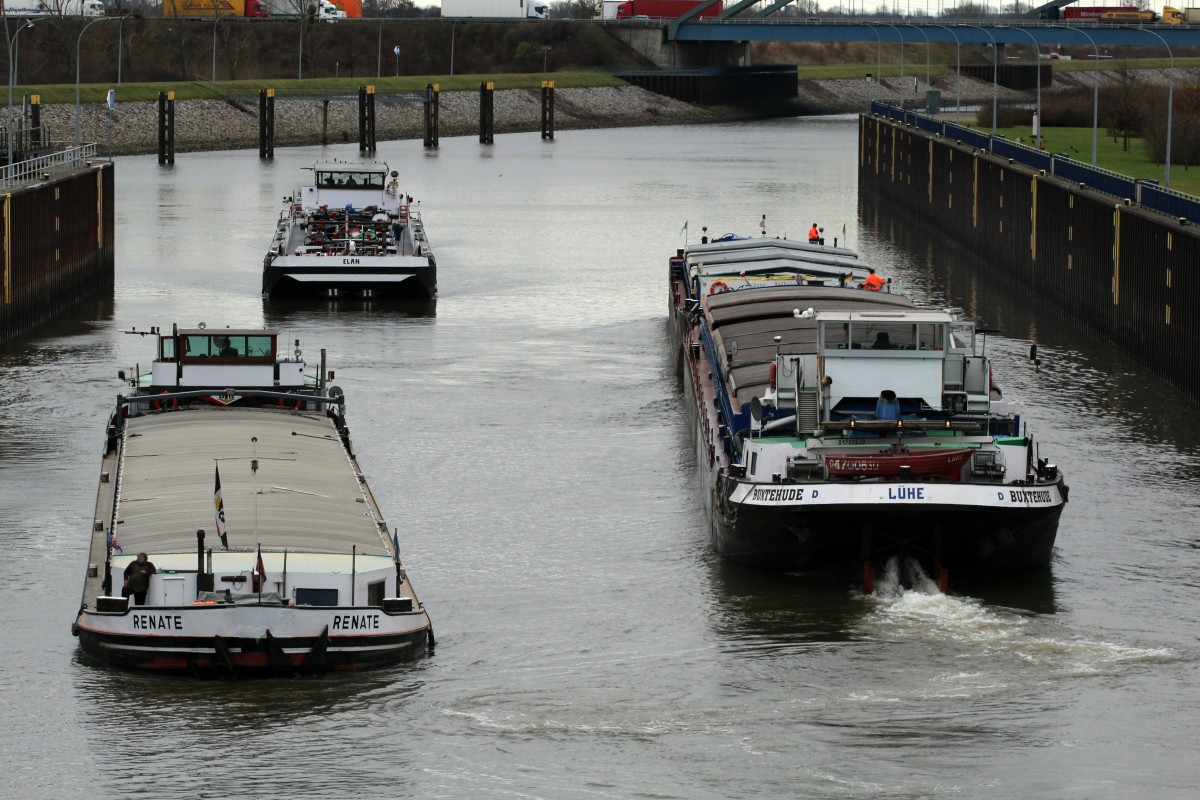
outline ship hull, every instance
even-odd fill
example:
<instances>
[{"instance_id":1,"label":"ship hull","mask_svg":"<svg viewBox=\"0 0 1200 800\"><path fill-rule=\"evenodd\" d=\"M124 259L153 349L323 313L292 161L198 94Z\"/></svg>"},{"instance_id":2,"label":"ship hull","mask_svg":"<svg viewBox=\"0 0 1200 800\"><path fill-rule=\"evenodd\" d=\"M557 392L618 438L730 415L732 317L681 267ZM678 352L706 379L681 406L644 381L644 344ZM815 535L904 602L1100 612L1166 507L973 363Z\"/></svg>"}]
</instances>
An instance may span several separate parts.
<instances>
[{"instance_id":1,"label":"ship hull","mask_svg":"<svg viewBox=\"0 0 1200 800\"><path fill-rule=\"evenodd\" d=\"M104 665L170 674L230 677L269 677L382 667L423 657L433 644L429 618L423 611L392 615L375 608L316 609L290 607L242 606L233 608L157 607L134 607L123 613L82 612L74 627L84 656Z\"/></svg>"},{"instance_id":2,"label":"ship hull","mask_svg":"<svg viewBox=\"0 0 1200 800\"><path fill-rule=\"evenodd\" d=\"M423 267L381 265L367 269L332 268L326 264L293 263L284 257L264 265L263 294L273 298L407 300L425 300L435 298L437 291L436 268L433 263ZM321 259L326 262L334 259Z\"/></svg>"}]
</instances>

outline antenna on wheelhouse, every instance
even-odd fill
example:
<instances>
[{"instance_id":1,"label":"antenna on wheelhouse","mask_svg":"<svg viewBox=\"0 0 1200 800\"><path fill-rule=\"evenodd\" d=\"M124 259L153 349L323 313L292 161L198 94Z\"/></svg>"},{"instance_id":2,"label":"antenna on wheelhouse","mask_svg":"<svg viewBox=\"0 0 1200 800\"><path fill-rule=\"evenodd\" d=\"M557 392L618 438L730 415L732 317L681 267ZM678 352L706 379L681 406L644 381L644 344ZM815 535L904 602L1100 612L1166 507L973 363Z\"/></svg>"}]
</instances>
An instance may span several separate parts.
<instances>
[{"instance_id":1,"label":"antenna on wheelhouse","mask_svg":"<svg viewBox=\"0 0 1200 800\"><path fill-rule=\"evenodd\" d=\"M258 462L256 450L257 437L251 437L252 449L252 456L251 465L253 488L253 499L254 535L256 551L259 545L257 505L257 499L258 493L257 480Z\"/></svg>"}]
</instances>

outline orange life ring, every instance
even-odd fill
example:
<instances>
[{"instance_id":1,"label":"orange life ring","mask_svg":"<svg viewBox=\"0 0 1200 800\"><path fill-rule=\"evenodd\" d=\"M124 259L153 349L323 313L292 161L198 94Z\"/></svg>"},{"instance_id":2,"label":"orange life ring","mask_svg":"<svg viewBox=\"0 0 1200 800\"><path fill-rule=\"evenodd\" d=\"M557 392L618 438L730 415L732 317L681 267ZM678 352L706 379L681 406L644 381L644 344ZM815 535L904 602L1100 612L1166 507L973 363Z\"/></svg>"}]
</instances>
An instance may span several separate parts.
<instances>
[{"instance_id":1,"label":"orange life ring","mask_svg":"<svg viewBox=\"0 0 1200 800\"><path fill-rule=\"evenodd\" d=\"M730 287L723 281L715 281L710 285L709 292L709 296L718 293L722 293L730 291Z\"/></svg>"}]
</instances>

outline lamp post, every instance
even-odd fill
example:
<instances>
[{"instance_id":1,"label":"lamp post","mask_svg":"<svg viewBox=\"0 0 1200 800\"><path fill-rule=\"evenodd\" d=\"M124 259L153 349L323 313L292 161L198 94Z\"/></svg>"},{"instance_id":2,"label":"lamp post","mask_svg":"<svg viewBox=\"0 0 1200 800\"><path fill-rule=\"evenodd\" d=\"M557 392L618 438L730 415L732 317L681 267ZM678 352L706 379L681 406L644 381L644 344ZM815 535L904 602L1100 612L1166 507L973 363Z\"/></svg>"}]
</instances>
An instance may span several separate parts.
<instances>
[{"instance_id":1,"label":"lamp post","mask_svg":"<svg viewBox=\"0 0 1200 800\"><path fill-rule=\"evenodd\" d=\"M458 21L456 18L451 24L451 29L450 66L449 75L454 76L454 65L455 43L455 27Z\"/></svg>"},{"instance_id":2,"label":"lamp post","mask_svg":"<svg viewBox=\"0 0 1200 800\"><path fill-rule=\"evenodd\" d=\"M928 35L923 30L921 27L912 25L910 22L907 27L912 27L922 34L926 41L927 45L927 66L926 79L927 89L930 89L931 75L931 68L930 64L931 56L931 43Z\"/></svg>"},{"instance_id":3,"label":"lamp post","mask_svg":"<svg viewBox=\"0 0 1200 800\"><path fill-rule=\"evenodd\" d=\"M881 98L881 77L880 73L881 67L881 36L873 24L866 23L869 28L877 37L877 59L876 80L877 88L875 101L879 102Z\"/></svg>"},{"instance_id":4,"label":"lamp post","mask_svg":"<svg viewBox=\"0 0 1200 800\"><path fill-rule=\"evenodd\" d=\"M997 84L998 62L998 49L995 37L986 29L976 25L968 25L964 27L970 27L979 29L990 39L993 46L993 90L992 97L993 101L992 106L992 129L991 136L995 137L996 133L997 117L997 101L998 93Z\"/></svg>"},{"instance_id":5,"label":"lamp post","mask_svg":"<svg viewBox=\"0 0 1200 800\"><path fill-rule=\"evenodd\" d=\"M299 16L299 26L300 24L299 39L298 66L298 80L302 80L303 51L304 35L304 31L306 20L303 8Z\"/></svg>"},{"instance_id":6,"label":"lamp post","mask_svg":"<svg viewBox=\"0 0 1200 800\"><path fill-rule=\"evenodd\" d=\"M1095 53L1093 74L1094 78L1093 105L1093 123L1091 157L1091 165L1094 169L1097 165L1097 140L1098 118L1098 94L1099 72L1099 57L1098 46L1093 38L1080 28L1064 26L1049 26L1078 33L1086 37L1093 46Z\"/></svg>"},{"instance_id":7,"label":"lamp post","mask_svg":"<svg viewBox=\"0 0 1200 800\"><path fill-rule=\"evenodd\" d=\"M1042 151L1042 136L1041 131L1042 127L1041 108L1041 64L1040 53L1036 37L1030 32L1024 28L1017 27L1012 30L1019 31L1029 36L1034 43L1037 74L1036 114L1037 118L1037 130L1035 133L1035 142L1038 150Z\"/></svg>"},{"instance_id":8,"label":"lamp post","mask_svg":"<svg viewBox=\"0 0 1200 800\"><path fill-rule=\"evenodd\" d=\"M216 79L217 42L218 25L222 18L219 12L214 14L213 36L212 43L212 48L211 81L215 83Z\"/></svg>"},{"instance_id":9,"label":"lamp post","mask_svg":"<svg viewBox=\"0 0 1200 800\"><path fill-rule=\"evenodd\" d=\"M547 71L548 59L548 53L552 47L549 45L543 45L542 47L544 56L543 61L543 75L545 75Z\"/></svg>"},{"instance_id":10,"label":"lamp post","mask_svg":"<svg viewBox=\"0 0 1200 800\"><path fill-rule=\"evenodd\" d=\"M382 52L382 20L378 27L377 52L377 78L381 78Z\"/></svg>"},{"instance_id":11,"label":"lamp post","mask_svg":"<svg viewBox=\"0 0 1200 800\"><path fill-rule=\"evenodd\" d=\"M17 29L8 45L9 67L7 121L6 132L7 148L6 177L11 178L12 173L13 149L13 115L12 111L13 99L13 88L15 72L13 65L13 49L21 32L35 25L32 21L26 20L24 24Z\"/></svg>"},{"instance_id":12,"label":"lamp post","mask_svg":"<svg viewBox=\"0 0 1200 800\"><path fill-rule=\"evenodd\" d=\"M960 71L961 67L960 50L960 41L954 31L949 26L937 24L936 26L946 29L951 34L955 41L956 47L956 124L960 124L961 106L961 80Z\"/></svg>"},{"instance_id":13,"label":"lamp post","mask_svg":"<svg viewBox=\"0 0 1200 800\"><path fill-rule=\"evenodd\" d=\"M1165 39L1158 33L1142 28L1144 32L1152 35L1159 39L1168 52L1170 63L1168 90L1167 125L1167 131L1164 184L1165 188L1170 188L1171 150L1172 138L1173 84L1174 63L1173 54Z\"/></svg>"},{"instance_id":14,"label":"lamp post","mask_svg":"<svg viewBox=\"0 0 1200 800\"><path fill-rule=\"evenodd\" d=\"M80 49L82 37L91 26L100 22L108 21L114 19L111 17L100 17L89 22L84 26L77 37L76 56L76 92L75 125L74 147L78 149L81 145L80 66Z\"/></svg>"},{"instance_id":15,"label":"lamp post","mask_svg":"<svg viewBox=\"0 0 1200 800\"><path fill-rule=\"evenodd\" d=\"M898 97L902 110L904 105L903 91L904 81L904 42L903 35L895 24L886 23L897 32L898 37L900 44L900 74L898 86Z\"/></svg>"},{"instance_id":16,"label":"lamp post","mask_svg":"<svg viewBox=\"0 0 1200 800\"><path fill-rule=\"evenodd\" d=\"M118 10L122 12L119 18L119 36L118 45L117 84L121 86L122 80L123 42L123 27L125 19L124 9L118 6Z\"/></svg>"}]
</instances>

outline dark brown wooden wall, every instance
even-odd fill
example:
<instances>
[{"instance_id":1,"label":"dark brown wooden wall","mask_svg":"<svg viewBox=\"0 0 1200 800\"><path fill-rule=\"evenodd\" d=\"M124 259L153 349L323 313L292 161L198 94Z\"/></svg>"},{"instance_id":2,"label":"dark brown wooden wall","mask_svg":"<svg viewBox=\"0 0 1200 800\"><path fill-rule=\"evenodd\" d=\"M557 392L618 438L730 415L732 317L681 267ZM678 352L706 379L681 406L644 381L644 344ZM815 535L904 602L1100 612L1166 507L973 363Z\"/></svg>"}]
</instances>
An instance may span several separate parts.
<instances>
[{"instance_id":1,"label":"dark brown wooden wall","mask_svg":"<svg viewBox=\"0 0 1200 800\"><path fill-rule=\"evenodd\" d=\"M1200 346L1200 229L1030 168L890 120L860 116L859 192L870 192L905 207L977 254L1035 297L1121 347L1192 396L1200 400L1200 372L1191 365Z\"/></svg>"},{"instance_id":2,"label":"dark brown wooden wall","mask_svg":"<svg viewBox=\"0 0 1200 800\"><path fill-rule=\"evenodd\" d=\"M112 293L114 276L114 215L113 164L103 162L65 176L48 178L45 182L14 188L11 192L0 195L0 254L3 258L3 285L0 300L0 341L9 339L45 321L82 299Z\"/></svg>"}]
</instances>

